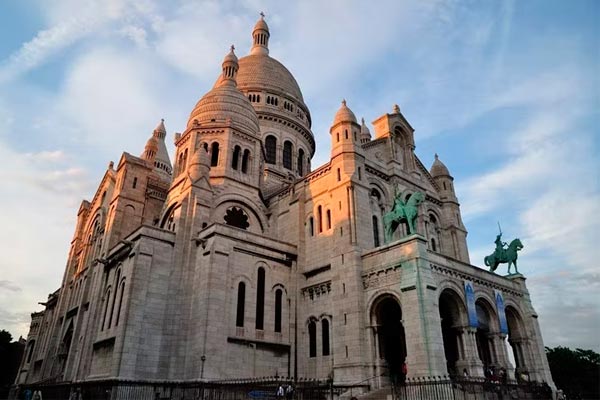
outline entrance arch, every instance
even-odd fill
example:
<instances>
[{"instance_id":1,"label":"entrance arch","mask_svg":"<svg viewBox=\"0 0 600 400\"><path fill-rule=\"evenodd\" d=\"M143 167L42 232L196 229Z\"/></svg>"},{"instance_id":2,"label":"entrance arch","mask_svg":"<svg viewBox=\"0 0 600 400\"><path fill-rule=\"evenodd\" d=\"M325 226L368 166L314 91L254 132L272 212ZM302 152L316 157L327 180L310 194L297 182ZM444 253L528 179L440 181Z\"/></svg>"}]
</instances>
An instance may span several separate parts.
<instances>
[{"instance_id":1,"label":"entrance arch","mask_svg":"<svg viewBox=\"0 0 600 400\"><path fill-rule=\"evenodd\" d=\"M505 311L508 329L508 341L512 349L516 372L517 377L522 372L527 372L528 366L526 355L526 344L524 339L526 338L523 321L518 311L513 306L506 306Z\"/></svg>"},{"instance_id":2,"label":"entrance arch","mask_svg":"<svg viewBox=\"0 0 600 400\"><path fill-rule=\"evenodd\" d=\"M402 323L402 313L400 305L396 298L391 295L383 295L375 301L371 313L371 319L375 335L375 353L379 360L383 360L389 372L389 376L393 380L401 378L402 370L402 366L405 362L407 353L404 327Z\"/></svg>"},{"instance_id":3,"label":"entrance arch","mask_svg":"<svg viewBox=\"0 0 600 400\"><path fill-rule=\"evenodd\" d=\"M496 321L495 315L491 306L486 300L479 298L475 303L478 322L478 326L476 336L477 349L479 357L483 364L485 369L491 366L495 363L496 357L491 337L491 333L496 331L495 326L493 321Z\"/></svg>"},{"instance_id":4,"label":"entrance arch","mask_svg":"<svg viewBox=\"0 0 600 400\"><path fill-rule=\"evenodd\" d=\"M448 374L455 375L459 373L456 362L464 358L461 340L461 332L466 323L466 310L463 302L458 294L453 289L445 289L440 293L439 304L439 309L444 350Z\"/></svg>"}]
</instances>

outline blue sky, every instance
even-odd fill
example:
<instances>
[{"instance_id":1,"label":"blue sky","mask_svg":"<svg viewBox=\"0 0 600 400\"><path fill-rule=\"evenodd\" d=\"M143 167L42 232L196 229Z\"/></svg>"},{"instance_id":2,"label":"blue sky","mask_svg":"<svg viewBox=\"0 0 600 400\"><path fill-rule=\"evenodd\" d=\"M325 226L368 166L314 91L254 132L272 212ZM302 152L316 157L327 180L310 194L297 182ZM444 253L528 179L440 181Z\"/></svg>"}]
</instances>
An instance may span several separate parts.
<instances>
[{"instance_id":1,"label":"blue sky","mask_svg":"<svg viewBox=\"0 0 600 400\"><path fill-rule=\"evenodd\" d=\"M599 137L600 1L326 1L285 2L254 0L249 1L67 0L39 1L7 0L0 2L0 156L5 167L0 170L0 205L3 230L0 237L0 326L18 336L27 332L29 313L60 285L79 202L91 197L110 160L118 161L122 151L138 154L160 118L165 118L169 136L184 129L190 110L218 77L222 58L234 42L238 56L246 55L251 45L251 31L259 11L265 11L271 31L270 54L284 63L296 77L311 111L317 146L313 167L326 162L329 155L329 126L343 97L357 116L371 122L397 104L415 129L416 154L429 167L436 151L454 176L468 235L472 263L481 267L483 257L491 251L499 220L508 239L520 237L525 246L518 259L540 318L545 344L600 349L600 294L599 251L596 242L600 232Z\"/></svg>"}]
</instances>

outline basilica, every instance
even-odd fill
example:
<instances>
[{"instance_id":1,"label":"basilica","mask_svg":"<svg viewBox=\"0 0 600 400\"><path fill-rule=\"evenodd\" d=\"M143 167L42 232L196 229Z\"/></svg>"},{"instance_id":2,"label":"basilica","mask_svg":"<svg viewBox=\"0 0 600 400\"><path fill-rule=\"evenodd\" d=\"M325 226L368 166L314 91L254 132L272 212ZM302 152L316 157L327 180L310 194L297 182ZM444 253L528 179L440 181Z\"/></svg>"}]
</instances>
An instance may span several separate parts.
<instances>
[{"instance_id":1,"label":"basilica","mask_svg":"<svg viewBox=\"0 0 600 400\"><path fill-rule=\"evenodd\" d=\"M252 377L281 376L324 379L347 385L378 377L377 385L385 386L393 376L406 373L410 377L456 374L482 377L486 368L506 368L510 377L524 373L532 380L552 383L536 313L522 274L503 276L471 265L461 210L450 171L436 154L429 169L415 154L414 129L396 105L369 124L358 119L344 100L333 117L329 131L330 156L324 165L312 166L315 144L310 110L292 73L269 53L270 30L262 16L253 28L251 53L238 59L232 48L222 61L222 72L212 87L193 107L183 132L170 137L162 120L136 155L124 152L117 163L110 162L91 200L83 200L77 212L77 220L62 283L45 301L43 311L33 313L25 351L16 383L77 382L98 379L157 380L216 380Z\"/></svg>"}]
</instances>

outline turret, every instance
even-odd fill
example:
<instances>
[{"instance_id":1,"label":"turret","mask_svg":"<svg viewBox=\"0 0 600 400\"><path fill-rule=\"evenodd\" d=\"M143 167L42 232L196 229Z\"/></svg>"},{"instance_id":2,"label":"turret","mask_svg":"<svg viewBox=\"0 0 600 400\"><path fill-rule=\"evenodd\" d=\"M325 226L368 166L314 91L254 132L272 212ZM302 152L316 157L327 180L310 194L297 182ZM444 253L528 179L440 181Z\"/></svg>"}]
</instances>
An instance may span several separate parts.
<instances>
[{"instance_id":1,"label":"turret","mask_svg":"<svg viewBox=\"0 0 600 400\"><path fill-rule=\"evenodd\" d=\"M368 142L371 141L371 135L370 131L366 125L365 122L364 118L361 119L360 138L360 142L363 144Z\"/></svg>"},{"instance_id":2,"label":"turret","mask_svg":"<svg viewBox=\"0 0 600 400\"><path fill-rule=\"evenodd\" d=\"M170 182L172 177L172 167L165 144L166 130L163 118L159 123L148 140L141 156L144 159L150 162L154 165L154 171L160 176L162 181L166 182Z\"/></svg>"},{"instance_id":3,"label":"turret","mask_svg":"<svg viewBox=\"0 0 600 400\"><path fill-rule=\"evenodd\" d=\"M470 263L466 240L467 232L462 222L459 203L454 190L453 179L448 169L435 153L435 159L430 170L430 173L437 185L442 203L442 215L443 241L444 245L443 252L466 263Z\"/></svg>"},{"instance_id":4,"label":"turret","mask_svg":"<svg viewBox=\"0 0 600 400\"><path fill-rule=\"evenodd\" d=\"M258 54L262 54L267 55L269 52L268 47L268 43L270 35L268 26L264 20L264 13L260 12L260 18L255 25L252 33L253 39L253 45L251 49L251 54L255 55Z\"/></svg>"},{"instance_id":5,"label":"turret","mask_svg":"<svg viewBox=\"0 0 600 400\"><path fill-rule=\"evenodd\" d=\"M348 152L361 152L359 134L362 128L358 124L355 115L347 106L346 100L343 100L341 105L334 118L330 131L332 143L331 154L332 159L336 157L337 155Z\"/></svg>"}]
</instances>

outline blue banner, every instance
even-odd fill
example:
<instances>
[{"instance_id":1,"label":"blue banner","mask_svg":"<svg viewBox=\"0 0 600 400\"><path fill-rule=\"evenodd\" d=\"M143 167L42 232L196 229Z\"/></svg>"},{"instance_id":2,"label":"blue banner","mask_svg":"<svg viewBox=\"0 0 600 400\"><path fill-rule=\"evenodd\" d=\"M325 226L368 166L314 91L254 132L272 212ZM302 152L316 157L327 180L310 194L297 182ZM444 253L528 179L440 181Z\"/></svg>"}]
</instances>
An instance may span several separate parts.
<instances>
[{"instance_id":1,"label":"blue banner","mask_svg":"<svg viewBox=\"0 0 600 400\"><path fill-rule=\"evenodd\" d=\"M467 306L469 326L474 327L478 327L478 321L475 303L475 298L473 284L471 281L465 281L464 283L465 295Z\"/></svg>"},{"instance_id":2,"label":"blue banner","mask_svg":"<svg viewBox=\"0 0 600 400\"><path fill-rule=\"evenodd\" d=\"M508 333L508 329L505 311L505 307L502 293L495 289L495 296L496 306L498 314L500 328L500 332L506 334Z\"/></svg>"}]
</instances>

